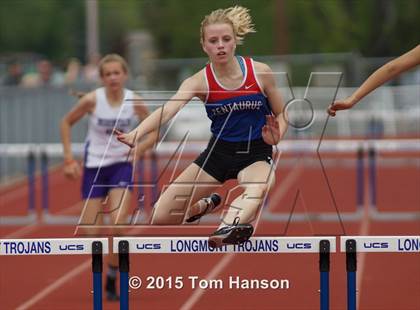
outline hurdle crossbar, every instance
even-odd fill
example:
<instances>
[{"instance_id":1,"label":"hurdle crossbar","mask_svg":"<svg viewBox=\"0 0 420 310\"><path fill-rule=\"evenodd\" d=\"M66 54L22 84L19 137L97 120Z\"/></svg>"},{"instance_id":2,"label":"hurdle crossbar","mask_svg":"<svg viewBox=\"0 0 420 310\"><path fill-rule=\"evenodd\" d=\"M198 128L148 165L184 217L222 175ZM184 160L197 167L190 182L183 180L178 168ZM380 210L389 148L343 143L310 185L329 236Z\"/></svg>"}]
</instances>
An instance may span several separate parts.
<instances>
[{"instance_id":1,"label":"hurdle crossbar","mask_svg":"<svg viewBox=\"0 0 420 310\"><path fill-rule=\"evenodd\" d=\"M229 253L245 254L248 253L277 253L281 254L292 253L319 253L320 287L320 310L329 310L329 258L330 252L336 252L336 237L321 237L254 237L242 244L238 245L226 245L216 249L210 248L208 244L208 237L117 237L113 238L113 252L119 254L120 262L120 309L125 310L129 310L129 278L128 274L129 270L129 254L149 254L153 253L158 254L187 254L204 253L208 254Z\"/></svg>"}]
</instances>

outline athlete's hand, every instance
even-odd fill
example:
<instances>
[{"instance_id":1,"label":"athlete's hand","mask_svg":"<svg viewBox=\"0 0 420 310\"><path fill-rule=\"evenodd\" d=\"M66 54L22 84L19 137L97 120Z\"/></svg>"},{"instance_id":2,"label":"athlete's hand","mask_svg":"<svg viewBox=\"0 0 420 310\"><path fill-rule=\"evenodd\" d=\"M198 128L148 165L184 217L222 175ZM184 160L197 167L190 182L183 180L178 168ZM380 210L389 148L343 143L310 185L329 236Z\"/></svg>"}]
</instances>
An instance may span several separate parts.
<instances>
[{"instance_id":1,"label":"athlete's hand","mask_svg":"<svg viewBox=\"0 0 420 310\"><path fill-rule=\"evenodd\" d=\"M329 115L334 117L335 116L337 111L340 110L344 110L352 108L356 103L351 97L349 97L343 100L338 100L331 104L328 109L328 113Z\"/></svg>"},{"instance_id":2,"label":"athlete's hand","mask_svg":"<svg viewBox=\"0 0 420 310\"><path fill-rule=\"evenodd\" d=\"M81 168L79 164L76 160L65 161L63 171L65 176L70 179L74 180L80 177L81 173Z\"/></svg>"},{"instance_id":3,"label":"athlete's hand","mask_svg":"<svg viewBox=\"0 0 420 310\"><path fill-rule=\"evenodd\" d=\"M267 144L271 145L275 145L279 143L281 136L280 127L278 122L276 118L272 115L267 115L266 118L266 124L263 126L262 131L262 135L263 139Z\"/></svg>"},{"instance_id":4,"label":"athlete's hand","mask_svg":"<svg viewBox=\"0 0 420 310\"><path fill-rule=\"evenodd\" d=\"M132 148L135 146L136 138L136 132L134 131L129 132L131 133L124 133L119 130L115 129L114 132L114 133L119 141L127 145Z\"/></svg>"}]
</instances>

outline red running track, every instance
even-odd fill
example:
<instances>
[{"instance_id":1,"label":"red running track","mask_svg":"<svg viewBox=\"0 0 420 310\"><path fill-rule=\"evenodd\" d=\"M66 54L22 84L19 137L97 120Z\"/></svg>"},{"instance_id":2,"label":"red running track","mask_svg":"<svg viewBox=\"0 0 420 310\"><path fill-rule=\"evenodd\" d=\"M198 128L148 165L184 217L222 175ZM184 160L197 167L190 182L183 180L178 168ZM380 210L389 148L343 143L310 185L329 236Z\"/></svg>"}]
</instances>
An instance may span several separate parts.
<instances>
[{"instance_id":1,"label":"red running track","mask_svg":"<svg viewBox=\"0 0 420 310\"><path fill-rule=\"evenodd\" d=\"M319 287L318 256L310 254L301 255L237 254L196 255L176 254L172 255L141 255L131 256L131 275L138 275L145 281L148 276L183 277L185 284L183 289L148 289L130 290L130 307L134 309L319 309ZM22 257L0 256L0 299L1 309L69 309L88 309L92 307L90 260L89 256L30 256ZM418 254L373 253L359 256L358 286L359 287L359 309L420 309L420 258ZM297 189L301 193L293 212L309 212L330 211L334 204L325 188L325 181L318 171L307 167L299 170L280 166L277 172L277 185L270 194L268 208L273 212L292 211ZM326 235L390 235L420 235L420 222L373 222L365 218L358 223L345 222L343 227L338 223L300 222L283 223L261 222L258 226L258 234L297 236ZM381 210L420 210L420 199L416 184L420 184L420 169L408 169L382 168L380 172L379 197L378 202ZM65 214L77 214L82 208L78 203L79 185L63 179L58 171L51 174L50 202L54 213ZM327 167L326 172L339 211L354 211L355 199L354 169ZM74 227L33 225L24 227L0 227L0 238L60 238L73 237ZM346 309L345 256L338 252L332 256L330 285L331 309ZM24 214L27 198L25 184L16 185L0 191L1 201L0 215ZM251 290L226 288L228 276L250 279L288 279L291 286L287 289ZM188 276L197 276L202 279L222 279L225 285L223 289L192 290ZM104 309L118 309L120 304L105 302ZM398 186L398 180L404 179L404 186ZM37 186L37 197L40 197L40 190Z\"/></svg>"}]
</instances>

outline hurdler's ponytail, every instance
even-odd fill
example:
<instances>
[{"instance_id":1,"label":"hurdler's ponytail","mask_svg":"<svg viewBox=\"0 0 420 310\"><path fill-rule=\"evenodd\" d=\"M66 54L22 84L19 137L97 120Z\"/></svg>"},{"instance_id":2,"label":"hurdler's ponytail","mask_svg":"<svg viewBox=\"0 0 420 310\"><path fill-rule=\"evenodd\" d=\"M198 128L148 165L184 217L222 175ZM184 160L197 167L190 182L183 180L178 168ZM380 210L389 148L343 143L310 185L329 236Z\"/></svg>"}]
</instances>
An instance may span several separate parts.
<instances>
[{"instance_id":1,"label":"hurdler's ponytail","mask_svg":"<svg viewBox=\"0 0 420 310\"><path fill-rule=\"evenodd\" d=\"M201 42L205 41L204 40L204 28L210 24L223 23L227 23L231 25L233 29L236 38L237 44L242 44L245 35L249 33L256 32L252 23L252 19L249 13L249 9L239 6L235 6L225 9L219 9L212 12L204 18L201 24Z\"/></svg>"}]
</instances>

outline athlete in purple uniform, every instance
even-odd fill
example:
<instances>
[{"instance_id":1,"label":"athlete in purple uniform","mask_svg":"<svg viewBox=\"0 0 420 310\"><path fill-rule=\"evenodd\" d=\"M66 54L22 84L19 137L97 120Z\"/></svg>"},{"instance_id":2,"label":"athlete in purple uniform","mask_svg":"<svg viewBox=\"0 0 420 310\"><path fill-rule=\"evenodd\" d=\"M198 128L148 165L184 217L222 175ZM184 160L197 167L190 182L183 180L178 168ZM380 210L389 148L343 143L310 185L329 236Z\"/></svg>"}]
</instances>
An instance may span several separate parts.
<instances>
[{"instance_id":1,"label":"athlete in purple uniform","mask_svg":"<svg viewBox=\"0 0 420 310\"><path fill-rule=\"evenodd\" d=\"M266 64L255 62L250 58L235 56L236 45L241 44L245 35L254 31L248 9L239 6L216 10L204 18L201 25L201 46L209 58L209 65L183 82L178 91L164 107L154 112L134 130L127 134L118 133L118 140L133 147L136 139L154 130L169 120L188 102L194 97L200 98L205 104L208 116L212 122L211 130L213 135L206 150L188 167L180 175L162 194L156 204L151 224L179 224L184 221L191 222L212 211L220 200L216 194L206 199L215 187L209 186L197 186L197 184L223 184L226 180L236 178L244 191L232 203L218 230L209 237L209 246L217 247L227 244L237 244L248 240L253 232L252 222L265 195L274 182L273 168L271 164L272 146L277 144L285 133L287 128L287 123L283 114L283 104L272 71ZM193 205L188 209L183 200L176 197L188 197L192 194ZM186 214L185 219L182 212L171 212L183 210Z\"/></svg>"},{"instance_id":2,"label":"athlete in purple uniform","mask_svg":"<svg viewBox=\"0 0 420 310\"><path fill-rule=\"evenodd\" d=\"M133 170L132 163L133 153L137 159L149 148L153 145L156 138L155 134L151 134L143 141L137 145L135 150L131 152L130 148L118 142L113 134L114 129L117 128L121 131L128 132L132 127L133 117L144 119L150 114L139 97L131 91L124 88L128 73L128 68L124 59L120 55L112 54L104 57L100 62L99 71L103 86L81 97L79 101L68 114L63 117L61 124L61 133L64 155L64 174L71 179L77 179L81 173L80 165L73 157L71 147L71 127L85 115L89 114L89 127L86 141L83 172L82 189L82 196L85 201L85 205L80 223L89 223L102 224L102 216L98 216L103 209L105 197L109 210L114 210L110 214L113 223L123 223L128 210L131 194L131 189ZM118 255L110 254L108 259L109 267L106 286L108 300L118 300L115 284L118 262ZM99 233L95 228L88 232L94 234Z\"/></svg>"}]
</instances>

